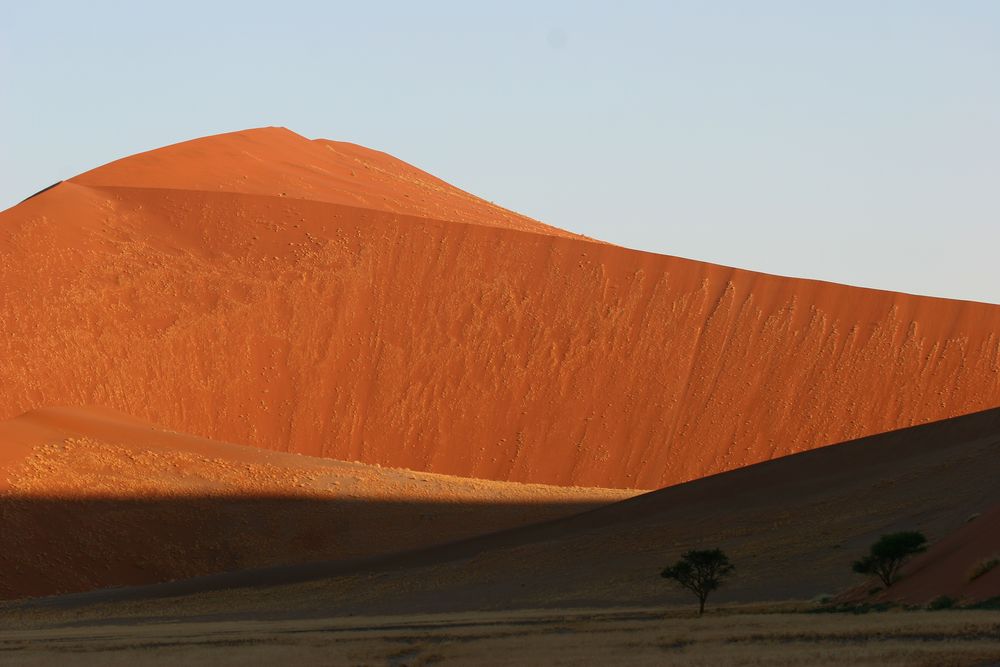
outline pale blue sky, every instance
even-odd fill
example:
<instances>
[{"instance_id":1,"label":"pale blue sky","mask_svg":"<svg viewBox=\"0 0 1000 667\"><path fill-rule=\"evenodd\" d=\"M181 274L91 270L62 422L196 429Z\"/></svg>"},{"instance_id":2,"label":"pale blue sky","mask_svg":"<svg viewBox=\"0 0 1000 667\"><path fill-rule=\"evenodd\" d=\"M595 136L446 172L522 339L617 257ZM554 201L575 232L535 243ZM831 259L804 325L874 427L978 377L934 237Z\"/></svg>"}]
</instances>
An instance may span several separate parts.
<instances>
[{"instance_id":1,"label":"pale blue sky","mask_svg":"<svg viewBox=\"0 0 1000 667\"><path fill-rule=\"evenodd\" d=\"M481 196L555 225L627 246L772 272L904 291L1000 302L1000 2L849 2L398 2L0 2L0 209L11 205L44 186L120 156L203 135L263 125L284 125L306 136L348 140L387 151Z\"/></svg>"}]
</instances>

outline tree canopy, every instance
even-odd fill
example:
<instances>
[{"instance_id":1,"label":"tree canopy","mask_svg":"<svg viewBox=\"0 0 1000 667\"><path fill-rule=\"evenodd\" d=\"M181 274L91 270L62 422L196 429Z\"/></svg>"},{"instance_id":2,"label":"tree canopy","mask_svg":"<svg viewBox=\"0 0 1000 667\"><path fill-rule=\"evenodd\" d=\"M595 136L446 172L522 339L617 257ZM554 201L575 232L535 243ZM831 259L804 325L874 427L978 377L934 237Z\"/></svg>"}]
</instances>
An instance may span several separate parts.
<instances>
[{"instance_id":1,"label":"tree canopy","mask_svg":"<svg viewBox=\"0 0 1000 667\"><path fill-rule=\"evenodd\" d=\"M910 557L925 550L927 540L922 533L915 531L905 531L883 535L870 548L870 553L852 564L852 569L858 573L878 576L882 583L888 588L899 579L899 569Z\"/></svg>"},{"instance_id":2,"label":"tree canopy","mask_svg":"<svg viewBox=\"0 0 1000 667\"><path fill-rule=\"evenodd\" d=\"M673 580L696 595L699 601L699 616L703 614L705 603L709 593L719 588L725 578L734 572L735 567L719 548L709 550L690 550L683 554L681 559L661 572L661 577Z\"/></svg>"}]
</instances>

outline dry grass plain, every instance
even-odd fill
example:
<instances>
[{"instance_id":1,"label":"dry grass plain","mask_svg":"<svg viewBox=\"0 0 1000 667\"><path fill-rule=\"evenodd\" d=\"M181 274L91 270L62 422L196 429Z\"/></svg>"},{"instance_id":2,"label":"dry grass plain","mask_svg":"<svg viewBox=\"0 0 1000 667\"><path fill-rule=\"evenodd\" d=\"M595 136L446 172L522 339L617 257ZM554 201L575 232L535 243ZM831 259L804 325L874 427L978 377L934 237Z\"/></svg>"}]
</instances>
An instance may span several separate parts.
<instances>
[{"instance_id":1,"label":"dry grass plain","mask_svg":"<svg viewBox=\"0 0 1000 667\"><path fill-rule=\"evenodd\" d=\"M893 611L862 614L811 614L791 606L715 608L698 620L687 610L652 609L554 610L314 619L189 621L177 623L135 618L118 618L86 625L29 623L0 631L0 664L35 665L187 665L210 664L214 667L275 664L405 666L442 664L483 665L929 665L1000 665L1000 613L993 611Z\"/></svg>"}]
</instances>

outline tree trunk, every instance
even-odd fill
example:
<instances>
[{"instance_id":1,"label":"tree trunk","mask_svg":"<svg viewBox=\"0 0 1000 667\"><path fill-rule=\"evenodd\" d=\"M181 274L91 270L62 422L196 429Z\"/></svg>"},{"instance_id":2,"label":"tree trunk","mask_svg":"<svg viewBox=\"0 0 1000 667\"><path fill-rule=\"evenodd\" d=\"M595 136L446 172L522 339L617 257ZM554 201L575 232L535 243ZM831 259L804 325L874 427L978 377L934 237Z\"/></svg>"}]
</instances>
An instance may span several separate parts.
<instances>
[{"instance_id":1,"label":"tree trunk","mask_svg":"<svg viewBox=\"0 0 1000 667\"><path fill-rule=\"evenodd\" d=\"M705 598L700 596L699 601L699 612L698 614L700 618L703 615L705 603Z\"/></svg>"}]
</instances>

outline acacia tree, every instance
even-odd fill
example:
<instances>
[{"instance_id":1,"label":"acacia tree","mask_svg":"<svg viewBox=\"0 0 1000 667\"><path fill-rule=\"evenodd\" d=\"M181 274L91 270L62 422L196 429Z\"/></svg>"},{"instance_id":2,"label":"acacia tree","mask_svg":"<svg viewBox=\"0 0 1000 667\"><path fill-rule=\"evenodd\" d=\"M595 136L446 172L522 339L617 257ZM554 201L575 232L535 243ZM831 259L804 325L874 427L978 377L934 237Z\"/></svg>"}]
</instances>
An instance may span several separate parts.
<instances>
[{"instance_id":1,"label":"acacia tree","mask_svg":"<svg viewBox=\"0 0 1000 667\"><path fill-rule=\"evenodd\" d=\"M915 531L904 531L884 535L870 547L870 553L852 564L852 569L858 573L877 576L887 589L898 580L900 568L911 556L926 550L926 538L922 533Z\"/></svg>"},{"instance_id":2,"label":"acacia tree","mask_svg":"<svg viewBox=\"0 0 1000 667\"><path fill-rule=\"evenodd\" d=\"M661 573L661 577L673 580L696 595L699 601L699 616L703 615L705 603L709 593L719 588L725 578L734 572L735 566L730 563L728 558L719 548L710 550L688 550L677 563L664 569Z\"/></svg>"}]
</instances>

